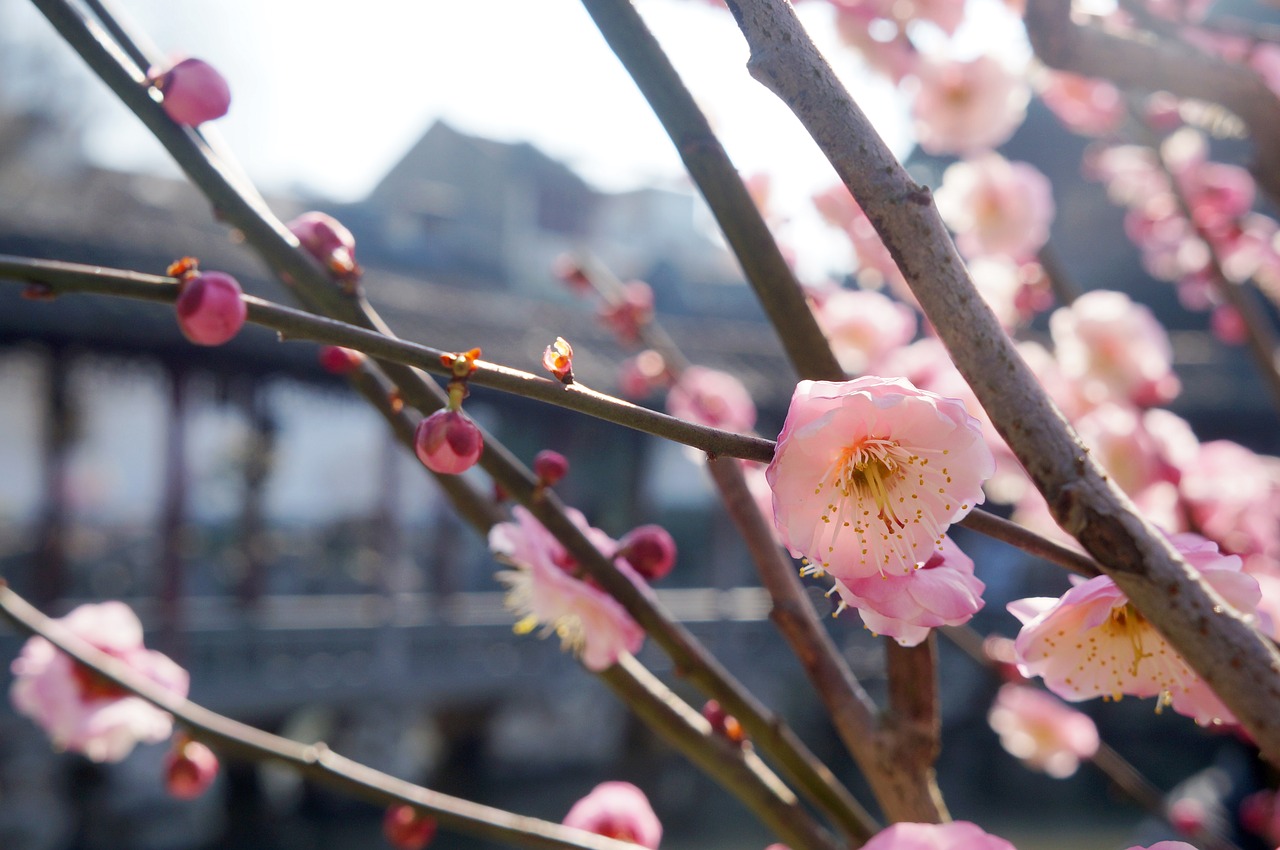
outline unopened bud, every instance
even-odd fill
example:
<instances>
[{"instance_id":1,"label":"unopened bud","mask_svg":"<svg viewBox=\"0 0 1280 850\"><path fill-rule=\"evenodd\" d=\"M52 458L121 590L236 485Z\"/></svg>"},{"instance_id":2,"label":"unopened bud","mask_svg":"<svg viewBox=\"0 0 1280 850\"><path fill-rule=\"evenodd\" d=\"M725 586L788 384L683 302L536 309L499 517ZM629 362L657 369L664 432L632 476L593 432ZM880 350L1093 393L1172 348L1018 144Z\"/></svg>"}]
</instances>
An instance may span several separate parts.
<instances>
[{"instance_id":1,"label":"unopened bud","mask_svg":"<svg viewBox=\"0 0 1280 850\"><path fill-rule=\"evenodd\" d=\"M533 469L538 478L541 485L546 486L552 486L564 478L569 469L569 462L563 455L552 450L543 450L536 455L533 464Z\"/></svg>"},{"instance_id":2,"label":"unopened bud","mask_svg":"<svg viewBox=\"0 0 1280 850\"><path fill-rule=\"evenodd\" d=\"M543 366L555 377L563 383L567 384L573 382L573 348L563 337L557 337L554 343L545 348L542 359Z\"/></svg>"},{"instance_id":3,"label":"unopened bud","mask_svg":"<svg viewBox=\"0 0 1280 850\"><path fill-rule=\"evenodd\" d=\"M347 375L359 369L366 359L365 355L359 351L339 346L321 346L318 356L322 368L335 375Z\"/></svg>"},{"instance_id":4,"label":"unopened bud","mask_svg":"<svg viewBox=\"0 0 1280 850\"><path fill-rule=\"evenodd\" d=\"M230 89L224 77L212 66L200 59L188 58L161 72L151 74L151 81L163 94L162 106L171 119L179 124L193 127L205 122L219 118L228 113L230 101Z\"/></svg>"},{"instance_id":5,"label":"unopened bud","mask_svg":"<svg viewBox=\"0 0 1280 850\"><path fill-rule=\"evenodd\" d=\"M451 410L440 410L421 420L415 429L414 442L415 452L420 461L430 470L444 474L458 474L472 467L478 459L483 449L483 439L478 427L463 412Z\"/></svg>"},{"instance_id":6,"label":"unopened bud","mask_svg":"<svg viewBox=\"0 0 1280 850\"><path fill-rule=\"evenodd\" d=\"M676 546L672 537L665 529L657 525L644 525L630 531L620 540L617 555L622 557L642 576L650 582L658 580L668 574L673 568L676 558Z\"/></svg>"},{"instance_id":7,"label":"unopened bud","mask_svg":"<svg viewBox=\"0 0 1280 850\"><path fill-rule=\"evenodd\" d=\"M437 832L437 822L424 812L406 804L399 804L388 807L383 822L383 834L388 843L399 850L420 850L428 845Z\"/></svg>"},{"instance_id":8,"label":"unopened bud","mask_svg":"<svg viewBox=\"0 0 1280 850\"><path fill-rule=\"evenodd\" d=\"M198 345L211 346L223 344L236 336L246 319L247 310L239 283L230 275L219 272L195 273L183 281L175 306L180 328L187 339Z\"/></svg>"},{"instance_id":9,"label":"unopened bud","mask_svg":"<svg viewBox=\"0 0 1280 850\"><path fill-rule=\"evenodd\" d=\"M166 789L169 794L179 799L189 800L201 796L212 784L216 778L219 768L218 760L212 751L203 743L181 736L175 745L166 755L164 764Z\"/></svg>"},{"instance_id":10,"label":"unopened bud","mask_svg":"<svg viewBox=\"0 0 1280 850\"><path fill-rule=\"evenodd\" d=\"M334 277L353 284L360 278L361 270L355 260L355 239L349 230L334 218L322 212L312 211L301 215L290 222L287 227L298 239L301 247L319 261Z\"/></svg>"}]
</instances>

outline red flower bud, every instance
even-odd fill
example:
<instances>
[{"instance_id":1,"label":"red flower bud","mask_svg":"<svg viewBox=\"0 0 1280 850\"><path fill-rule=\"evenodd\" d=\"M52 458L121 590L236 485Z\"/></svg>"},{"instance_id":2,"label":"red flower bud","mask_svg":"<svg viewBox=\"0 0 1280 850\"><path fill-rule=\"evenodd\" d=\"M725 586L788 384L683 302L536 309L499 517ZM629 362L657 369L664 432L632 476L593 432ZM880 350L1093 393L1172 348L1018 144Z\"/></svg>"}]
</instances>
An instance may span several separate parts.
<instances>
[{"instance_id":1,"label":"red flower bud","mask_svg":"<svg viewBox=\"0 0 1280 850\"><path fill-rule=\"evenodd\" d=\"M322 212L313 211L305 213L291 221L286 227L299 239L301 247L319 261L332 274L342 281L355 282L360 278L361 270L355 261L355 239L348 229L332 217Z\"/></svg>"},{"instance_id":2,"label":"red flower bud","mask_svg":"<svg viewBox=\"0 0 1280 850\"><path fill-rule=\"evenodd\" d=\"M557 337L554 343L545 348L542 359L543 366L555 377L563 383L567 384L573 382L573 350L571 345L561 337Z\"/></svg>"},{"instance_id":3,"label":"red flower bud","mask_svg":"<svg viewBox=\"0 0 1280 850\"><path fill-rule=\"evenodd\" d=\"M564 478L569 469L569 462L563 455L552 450L543 450L536 455L533 464L533 469L540 482L544 486L552 486Z\"/></svg>"},{"instance_id":4,"label":"red flower bud","mask_svg":"<svg viewBox=\"0 0 1280 850\"><path fill-rule=\"evenodd\" d=\"M199 345L211 346L223 344L235 336L246 321L247 309L242 299L242 290L236 279L222 272L197 273L184 280L175 305L180 328L189 341Z\"/></svg>"},{"instance_id":5,"label":"red flower bud","mask_svg":"<svg viewBox=\"0 0 1280 850\"><path fill-rule=\"evenodd\" d=\"M409 805L399 804L387 808L383 823L383 835L390 844L399 850L420 850L428 845L437 832L437 822L427 814Z\"/></svg>"},{"instance_id":6,"label":"red flower bud","mask_svg":"<svg viewBox=\"0 0 1280 850\"><path fill-rule=\"evenodd\" d=\"M667 575L673 567L676 559L676 546L670 534L659 525L644 525L632 530L619 541L618 555L626 559L631 566L647 580L652 582Z\"/></svg>"},{"instance_id":7,"label":"red flower bud","mask_svg":"<svg viewBox=\"0 0 1280 850\"><path fill-rule=\"evenodd\" d=\"M164 764L166 788L169 794L180 799L193 799L200 796L209 788L216 778L219 768L218 760L212 751L202 743L181 736L174 746L166 755Z\"/></svg>"},{"instance_id":8,"label":"red flower bud","mask_svg":"<svg viewBox=\"0 0 1280 850\"><path fill-rule=\"evenodd\" d=\"M365 361L366 357L362 352L338 346L322 346L319 351L319 361L323 369L333 374L340 375L349 374L357 370Z\"/></svg>"},{"instance_id":9,"label":"red flower bud","mask_svg":"<svg viewBox=\"0 0 1280 850\"><path fill-rule=\"evenodd\" d=\"M715 700L708 700L701 712L703 716L710 723L713 733L717 734L736 744L742 744L746 739L746 734L738 720L724 711L721 705Z\"/></svg>"},{"instance_id":10,"label":"red flower bud","mask_svg":"<svg viewBox=\"0 0 1280 850\"><path fill-rule=\"evenodd\" d=\"M230 93L228 84L219 72L206 62L198 59L188 58L157 74L153 72L150 80L164 94L162 106L171 119L177 123L188 126L196 126L204 122L222 117L229 109Z\"/></svg>"},{"instance_id":11,"label":"red flower bud","mask_svg":"<svg viewBox=\"0 0 1280 850\"><path fill-rule=\"evenodd\" d=\"M423 419L416 428L414 438L415 453L421 462L430 470L444 474L455 474L463 472L475 464L483 450L483 439L478 427L460 411L440 410Z\"/></svg>"}]
</instances>

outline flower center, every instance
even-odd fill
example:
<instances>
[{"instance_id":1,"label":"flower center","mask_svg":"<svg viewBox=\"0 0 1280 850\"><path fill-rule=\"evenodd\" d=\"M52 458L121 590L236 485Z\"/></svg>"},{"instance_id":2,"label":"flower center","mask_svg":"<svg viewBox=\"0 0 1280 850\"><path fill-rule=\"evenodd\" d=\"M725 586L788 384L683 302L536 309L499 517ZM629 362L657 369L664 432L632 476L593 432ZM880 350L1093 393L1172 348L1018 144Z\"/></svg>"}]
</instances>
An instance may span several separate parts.
<instances>
[{"instance_id":1,"label":"flower center","mask_svg":"<svg viewBox=\"0 0 1280 850\"><path fill-rule=\"evenodd\" d=\"M1109 620L1106 626L1112 637L1127 640L1132 647L1134 656L1130 671L1131 676L1138 676L1138 667L1143 659L1151 657L1151 653L1144 651L1143 641L1146 624L1145 618L1129 603L1112 609Z\"/></svg>"},{"instance_id":2,"label":"flower center","mask_svg":"<svg viewBox=\"0 0 1280 850\"><path fill-rule=\"evenodd\" d=\"M891 491L901 477L901 470L908 460L906 454L896 442L877 438L868 438L844 450L836 464L832 484L843 498L875 503L879 518L890 532L905 527L907 522L896 513L891 497Z\"/></svg>"}]
</instances>

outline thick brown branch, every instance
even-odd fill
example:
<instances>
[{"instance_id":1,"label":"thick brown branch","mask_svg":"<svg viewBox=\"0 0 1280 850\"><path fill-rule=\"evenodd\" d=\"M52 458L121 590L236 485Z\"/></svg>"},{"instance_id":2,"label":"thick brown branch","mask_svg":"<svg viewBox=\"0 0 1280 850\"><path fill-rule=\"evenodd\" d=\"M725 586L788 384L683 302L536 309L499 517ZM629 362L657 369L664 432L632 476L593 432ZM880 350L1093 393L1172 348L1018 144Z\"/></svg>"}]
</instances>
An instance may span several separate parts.
<instances>
[{"instance_id":1,"label":"thick brown branch","mask_svg":"<svg viewBox=\"0 0 1280 850\"><path fill-rule=\"evenodd\" d=\"M730 0L729 4L751 48L750 71L791 107L818 143L875 226L966 381L1046 499L1058 523L1081 542L1135 604L1231 708L1272 764L1280 764L1280 654L1190 569L1165 538L1136 515L1129 500L1109 482L1056 409L976 291L927 190L910 179L810 41L789 5L781 0Z\"/></svg>"}]
</instances>

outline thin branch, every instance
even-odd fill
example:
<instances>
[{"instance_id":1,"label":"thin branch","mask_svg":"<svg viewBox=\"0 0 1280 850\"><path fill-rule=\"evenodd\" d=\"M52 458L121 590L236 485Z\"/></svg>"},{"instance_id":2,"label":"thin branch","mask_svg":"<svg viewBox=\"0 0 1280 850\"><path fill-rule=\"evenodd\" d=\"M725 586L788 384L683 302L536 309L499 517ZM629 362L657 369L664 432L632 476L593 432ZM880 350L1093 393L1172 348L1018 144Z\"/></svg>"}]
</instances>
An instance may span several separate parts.
<instances>
[{"instance_id":1,"label":"thin branch","mask_svg":"<svg viewBox=\"0 0 1280 850\"><path fill-rule=\"evenodd\" d=\"M816 380L842 380L846 377L826 342L794 276L741 179L702 112L630 0L583 0L583 5L662 123L695 184L702 194L775 330L798 376Z\"/></svg>"},{"instance_id":2,"label":"thin branch","mask_svg":"<svg viewBox=\"0 0 1280 850\"><path fill-rule=\"evenodd\" d=\"M136 71L110 39L64 0L31 0L96 73L146 125L229 223L238 228L248 242L309 309L394 336L367 304L334 285L317 262L298 249L297 240L262 203L237 189L234 179L196 135L174 124L151 98ZM544 492L531 472L499 442L487 435L479 465L514 498L521 502L565 547L591 577L620 602L670 656L680 672L733 713L764 752L774 759L786 777L803 789L825 781L820 762L785 723L747 691L690 633L623 576L570 519L557 495ZM382 360L379 365L397 387L406 403L426 412L440 409L446 401L442 390L412 368Z\"/></svg>"},{"instance_id":3,"label":"thin branch","mask_svg":"<svg viewBox=\"0 0 1280 850\"><path fill-rule=\"evenodd\" d=\"M685 703L631 656L623 654L617 664L601 673L600 678L611 687L624 703L668 741L684 752L707 773L738 794L778 836L790 845L838 850L842 846L820 829L801 807L793 792L760 761L749 744L741 746L714 734L704 717ZM862 835L855 846L860 846L868 835Z\"/></svg>"},{"instance_id":4,"label":"thin branch","mask_svg":"<svg viewBox=\"0 0 1280 850\"><path fill-rule=\"evenodd\" d=\"M324 743L304 744L277 736L222 716L171 692L132 669L129 665L93 646L41 613L0 581L0 616L28 635L39 635L82 665L170 714L195 737L228 754L260 760L285 762L303 776L378 805L410 804L430 813L444 826L482 838L533 848L585 848L589 850L634 850L634 845L533 818L521 816L436 792L354 762L332 751Z\"/></svg>"},{"instance_id":5,"label":"thin branch","mask_svg":"<svg viewBox=\"0 0 1280 850\"><path fill-rule=\"evenodd\" d=\"M1108 479L1065 422L977 292L926 189L909 178L808 38L789 4L779 0L727 0L751 49L751 73L788 104L819 144L874 225L965 379L1048 503L1059 525L1079 540L1138 609L1210 685L1252 735L1266 760L1280 766L1280 653L1201 579L1165 538L1136 514L1131 503Z\"/></svg>"},{"instance_id":6,"label":"thin branch","mask_svg":"<svg viewBox=\"0 0 1280 850\"><path fill-rule=\"evenodd\" d=\"M687 445L712 454L735 456L767 463L773 456L773 442L763 438L735 434L684 420L601 393L577 383L565 385L555 380L478 359L476 372L468 379L470 383L537 400ZM439 359L447 352L246 295L249 321L277 331L283 339L311 341L355 349L382 360L448 377L450 370ZM167 303L177 300L178 288L174 278L83 265L0 255L0 278L44 284L54 293L97 293Z\"/></svg>"}]
</instances>

